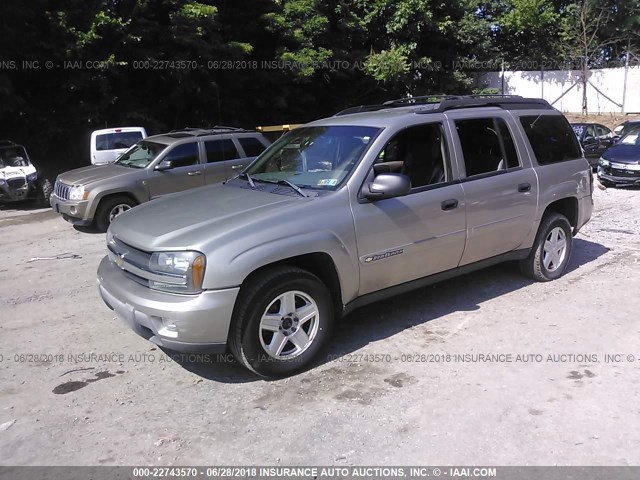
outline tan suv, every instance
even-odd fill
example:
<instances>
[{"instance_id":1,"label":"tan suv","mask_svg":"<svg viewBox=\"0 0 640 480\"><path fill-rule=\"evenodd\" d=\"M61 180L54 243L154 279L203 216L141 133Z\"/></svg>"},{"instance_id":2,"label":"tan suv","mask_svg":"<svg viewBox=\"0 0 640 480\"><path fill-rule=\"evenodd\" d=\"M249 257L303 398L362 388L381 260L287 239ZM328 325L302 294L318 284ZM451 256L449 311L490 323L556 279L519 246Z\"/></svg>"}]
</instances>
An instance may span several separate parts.
<instances>
[{"instance_id":1,"label":"tan suv","mask_svg":"<svg viewBox=\"0 0 640 480\"><path fill-rule=\"evenodd\" d=\"M139 204L167 194L226 181L236 175L267 147L270 143L262 134L230 127L215 127L211 129L187 129L149 137L138 142L118 158L115 163L89 166L67 172L58 176L50 199L51 207L70 223L86 226L93 223L100 231L105 231L117 215Z\"/></svg>"},{"instance_id":2,"label":"tan suv","mask_svg":"<svg viewBox=\"0 0 640 480\"><path fill-rule=\"evenodd\" d=\"M228 347L244 366L264 376L285 376L306 367L327 341L334 322L356 307L507 260L519 262L524 273L541 282L560 278L570 262L573 236L591 217L593 183L590 167L566 118L542 99L447 97L433 101L412 99L359 108L296 128L277 141L234 179L218 186L176 194L141 206L116 218L107 234L108 253L98 268L99 290L106 304L137 333L164 348L181 351L223 351Z\"/></svg>"}]
</instances>

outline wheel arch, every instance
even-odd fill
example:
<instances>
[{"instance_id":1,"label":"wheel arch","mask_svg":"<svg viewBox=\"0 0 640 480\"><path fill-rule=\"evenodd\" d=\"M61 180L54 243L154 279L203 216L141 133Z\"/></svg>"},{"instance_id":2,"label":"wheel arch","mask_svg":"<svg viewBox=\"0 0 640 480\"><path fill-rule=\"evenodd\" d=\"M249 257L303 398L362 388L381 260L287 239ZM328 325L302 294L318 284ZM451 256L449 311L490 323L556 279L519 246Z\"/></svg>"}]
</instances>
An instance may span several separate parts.
<instances>
[{"instance_id":1,"label":"wheel arch","mask_svg":"<svg viewBox=\"0 0 640 480\"><path fill-rule=\"evenodd\" d=\"M250 273L245 279L242 284L243 285L263 272L274 267L281 266L285 266L296 267L306 271L318 277L326 286L330 293L333 301L336 317L337 319L341 316L343 309L343 296L339 273L333 258L327 252L312 252L281 259L261 266Z\"/></svg>"},{"instance_id":2,"label":"wheel arch","mask_svg":"<svg viewBox=\"0 0 640 480\"><path fill-rule=\"evenodd\" d=\"M557 200L556 200L547 205L542 216L543 218L547 213L552 212L558 213L564 215L568 220L571 226L574 235L577 233L579 209L579 203L577 198L572 196L568 196Z\"/></svg>"}]
</instances>

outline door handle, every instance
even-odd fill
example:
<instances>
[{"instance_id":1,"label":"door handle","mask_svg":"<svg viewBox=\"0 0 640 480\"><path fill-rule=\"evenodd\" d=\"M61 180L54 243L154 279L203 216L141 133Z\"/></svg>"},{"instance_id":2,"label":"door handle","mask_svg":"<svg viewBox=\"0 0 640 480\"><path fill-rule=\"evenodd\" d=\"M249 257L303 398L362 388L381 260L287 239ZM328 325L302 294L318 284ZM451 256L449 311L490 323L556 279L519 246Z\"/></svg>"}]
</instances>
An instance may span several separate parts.
<instances>
[{"instance_id":1,"label":"door handle","mask_svg":"<svg viewBox=\"0 0 640 480\"><path fill-rule=\"evenodd\" d=\"M243 165L234 165L230 168L233 170L236 170L241 169L245 166Z\"/></svg>"},{"instance_id":2,"label":"door handle","mask_svg":"<svg viewBox=\"0 0 640 480\"><path fill-rule=\"evenodd\" d=\"M191 171L193 172L188 172L187 175L190 176L196 176L201 175L202 172L200 171Z\"/></svg>"},{"instance_id":3,"label":"door handle","mask_svg":"<svg viewBox=\"0 0 640 480\"><path fill-rule=\"evenodd\" d=\"M452 210L458 207L458 200L456 199L450 199L442 202L441 205L442 210Z\"/></svg>"},{"instance_id":4,"label":"door handle","mask_svg":"<svg viewBox=\"0 0 640 480\"><path fill-rule=\"evenodd\" d=\"M525 192L529 192L531 189L531 184L529 183L522 183L518 185L518 192L525 193Z\"/></svg>"}]
</instances>

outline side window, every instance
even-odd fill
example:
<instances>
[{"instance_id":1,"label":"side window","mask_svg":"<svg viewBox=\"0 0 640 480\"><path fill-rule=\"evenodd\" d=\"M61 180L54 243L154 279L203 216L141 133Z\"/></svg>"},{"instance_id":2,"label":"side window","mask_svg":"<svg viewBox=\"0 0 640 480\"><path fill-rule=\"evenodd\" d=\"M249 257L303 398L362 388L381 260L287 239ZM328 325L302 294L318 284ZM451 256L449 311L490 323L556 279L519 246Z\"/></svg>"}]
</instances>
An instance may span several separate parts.
<instances>
[{"instance_id":1,"label":"side window","mask_svg":"<svg viewBox=\"0 0 640 480\"><path fill-rule=\"evenodd\" d=\"M230 139L221 139L219 140L213 140L205 142L205 147L207 158L207 163L212 163L222 161L238 159L239 155L237 150L232 140Z\"/></svg>"},{"instance_id":2,"label":"side window","mask_svg":"<svg viewBox=\"0 0 640 480\"><path fill-rule=\"evenodd\" d=\"M598 125L597 127L596 125L597 133L597 134L599 138L604 139L608 137L611 132L609 129L603 126Z\"/></svg>"},{"instance_id":3,"label":"side window","mask_svg":"<svg viewBox=\"0 0 640 480\"><path fill-rule=\"evenodd\" d=\"M520 117L520 121L537 160L540 165L555 163L575 159L582 157L581 150L576 137L565 117L558 115L534 115Z\"/></svg>"},{"instance_id":4,"label":"side window","mask_svg":"<svg viewBox=\"0 0 640 480\"><path fill-rule=\"evenodd\" d=\"M596 137L595 127L593 125L589 125L586 130L584 138L585 140L597 138Z\"/></svg>"},{"instance_id":5,"label":"side window","mask_svg":"<svg viewBox=\"0 0 640 480\"><path fill-rule=\"evenodd\" d=\"M183 167L198 164L198 144L195 142L179 145L175 147L165 156L164 160L168 160L172 161L174 168L179 167Z\"/></svg>"},{"instance_id":6,"label":"side window","mask_svg":"<svg viewBox=\"0 0 640 480\"><path fill-rule=\"evenodd\" d=\"M262 153L266 148L257 138L253 137L239 137L238 140L242 147L247 157L256 157Z\"/></svg>"},{"instance_id":7,"label":"side window","mask_svg":"<svg viewBox=\"0 0 640 480\"><path fill-rule=\"evenodd\" d=\"M387 173L401 173L406 175L410 178L412 189L445 182L448 178L445 161L446 153L445 141L441 123L433 123L408 128L400 132L388 142L379 154L373 167L374 174Z\"/></svg>"},{"instance_id":8,"label":"side window","mask_svg":"<svg viewBox=\"0 0 640 480\"><path fill-rule=\"evenodd\" d=\"M463 153L466 173L467 177L500 171L519 166L519 161L511 134L505 121L500 117L462 120L456 120L455 123Z\"/></svg>"}]
</instances>

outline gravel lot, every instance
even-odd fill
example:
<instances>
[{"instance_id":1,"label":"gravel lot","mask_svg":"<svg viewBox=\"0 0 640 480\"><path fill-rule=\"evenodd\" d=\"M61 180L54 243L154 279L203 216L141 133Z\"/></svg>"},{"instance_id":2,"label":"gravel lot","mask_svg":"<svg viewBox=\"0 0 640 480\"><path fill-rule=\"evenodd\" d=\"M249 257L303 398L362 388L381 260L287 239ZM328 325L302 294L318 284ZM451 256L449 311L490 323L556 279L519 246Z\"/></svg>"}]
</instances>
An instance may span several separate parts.
<instances>
[{"instance_id":1,"label":"gravel lot","mask_svg":"<svg viewBox=\"0 0 640 480\"><path fill-rule=\"evenodd\" d=\"M242 464L389 465L410 464L569 465L640 464L640 430L632 427L640 422L640 315L640 189L608 189L595 191L595 212L592 220L576 238L569 272L559 281L535 285L519 275L513 265L501 265L361 309L340 323L331 346L314 369L289 379L270 382L259 380L232 362L170 357L120 324L100 300L95 283L95 270L105 252L104 235L75 229L49 211L10 206L0 209L0 465L137 465ZM489 363L477 355L502 355ZM455 355L474 354L462 362ZM32 259L60 255L60 259Z\"/></svg>"}]
</instances>

